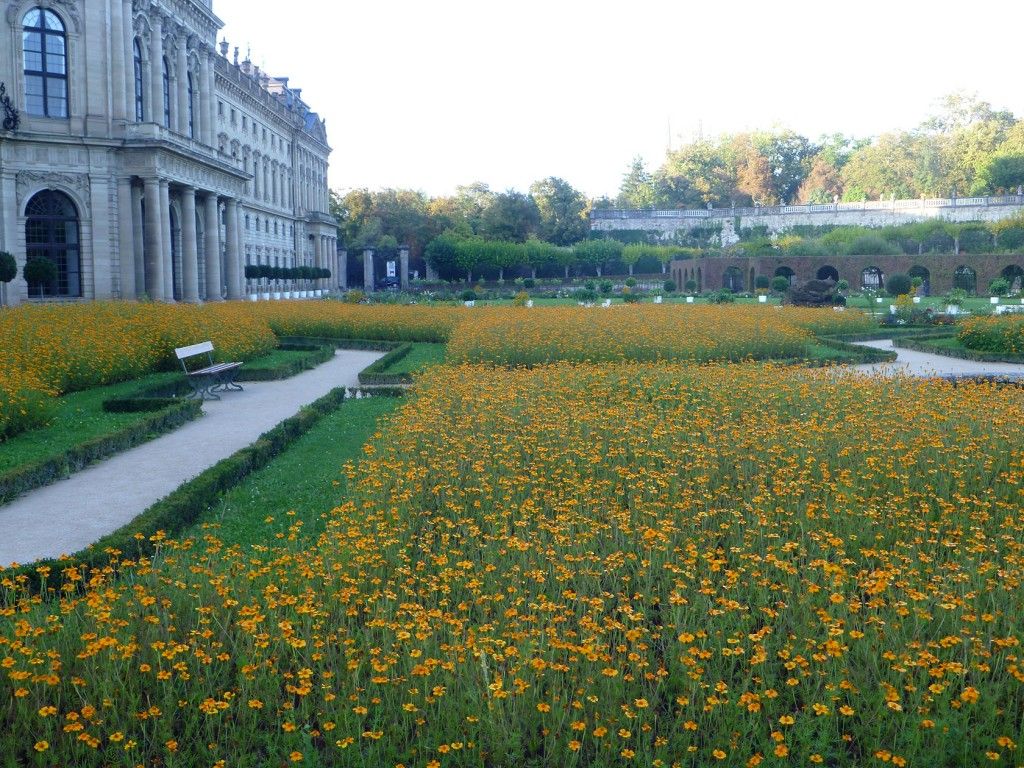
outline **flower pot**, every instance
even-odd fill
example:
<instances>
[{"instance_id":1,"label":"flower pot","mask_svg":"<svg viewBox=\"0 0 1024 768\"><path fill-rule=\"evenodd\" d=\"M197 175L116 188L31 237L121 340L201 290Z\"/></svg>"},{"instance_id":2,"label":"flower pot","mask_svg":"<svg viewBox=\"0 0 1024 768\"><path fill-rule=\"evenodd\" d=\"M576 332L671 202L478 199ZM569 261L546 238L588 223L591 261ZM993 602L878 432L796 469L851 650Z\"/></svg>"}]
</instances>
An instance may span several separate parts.
<instances>
[{"instance_id":1,"label":"flower pot","mask_svg":"<svg viewBox=\"0 0 1024 768\"><path fill-rule=\"evenodd\" d=\"M471 300L469 301L465 301L464 303L466 307L475 307L475 301Z\"/></svg>"},{"instance_id":2,"label":"flower pot","mask_svg":"<svg viewBox=\"0 0 1024 768\"><path fill-rule=\"evenodd\" d=\"M307 297L307 291L303 290L298 292L298 297L302 299L308 298Z\"/></svg>"},{"instance_id":3,"label":"flower pot","mask_svg":"<svg viewBox=\"0 0 1024 768\"><path fill-rule=\"evenodd\" d=\"M270 293L268 292L264 292L260 294L261 300L265 301L269 301L270 299Z\"/></svg>"},{"instance_id":4,"label":"flower pot","mask_svg":"<svg viewBox=\"0 0 1024 768\"><path fill-rule=\"evenodd\" d=\"M695 300L693 296L689 296L687 297L686 298L686 303L689 304L693 304Z\"/></svg>"},{"instance_id":5,"label":"flower pot","mask_svg":"<svg viewBox=\"0 0 1024 768\"><path fill-rule=\"evenodd\" d=\"M249 294L248 297L249 301L253 302L257 302L259 297L258 294Z\"/></svg>"},{"instance_id":6,"label":"flower pot","mask_svg":"<svg viewBox=\"0 0 1024 768\"><path fill-rule=\"evenodd\" d=\"M280 300L282 296L281 292L279 291L275 291L272 295L274 300Z\"/></svg>"},{"instance_id":7,"label":"flower pot","mask_svg":"<svg viewBox=\"0 0 1024 768\"><path fill-rule=\"evenodd\" d=\"M959 305L954 305L950 304L952 305L947 305L946 310L947 315L957 315L960 309Z\"/></svg>"},{"instance_id":8,"label":"flower pot","mask_svg":"<svg viewBox=\"0 0 1024 768\"><path fill-rule=\"evenodd\" d=\"M916 304L920 304L922 300L920 296L916 296L914 297L913 298L913 303Z\"/></svg>"},{"instance_id":9,"label":"flower pot","mask_svg":"<svg viewBox=\"0 0 1024 768\"><path fill-rule=\"evenodd\" d=\"M994 305L998 305L1000 302L1000 297L996 296L992 296L991 298L990 296L990 304Z\"/></svg>"},{"instance_id":10,"label":"flower pot","mask_svg":"<svg viewBox=\"0 0 1024 768\"><path fill-rule=\"evenodd\" d=\"M758 298L758 302L762 304L768 303L767 302L767 296L759 296Z\"/></svg>"},{"instance_id":11,"label":"flower pot","mask_svg":"<svg viewBox=\"0 0 1024 768\"><path fill-rule=\"evenodd\" d=\"M283 292L283 298L287 300L292 298L292 291L287 291Z\"/></svg>"}]
</instances>

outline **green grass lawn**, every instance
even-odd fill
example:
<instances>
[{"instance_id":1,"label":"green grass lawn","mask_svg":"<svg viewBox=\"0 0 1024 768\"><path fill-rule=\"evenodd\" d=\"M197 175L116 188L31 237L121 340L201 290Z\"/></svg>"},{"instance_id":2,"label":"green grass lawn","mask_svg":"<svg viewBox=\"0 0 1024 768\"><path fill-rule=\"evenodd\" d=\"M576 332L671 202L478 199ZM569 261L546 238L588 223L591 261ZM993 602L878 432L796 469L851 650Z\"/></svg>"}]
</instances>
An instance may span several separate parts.
<instances>
[{"instance_id":1,"label":"green grass lawn","mask_svg":"<svg viewBox=\"0 0 1024 768\"><path fill-rule=\"evenodd\" d=\"M967 349L955 335L944 337L918 340L921 346L933 349L937 352L969 359L974 359L972 355L983 355L987 354L980 351ZM1024 356L1015 356L1007 354L993 355L992 356L1005 361L1024 363Z\"/></svg>"},{"instance_id":2,"label":"green grass lawn","mask_svg":"<svg viewBox=\"0 0 1024 768\"><path fill-rule=\"evenodd\" d=\"M416 373L429 366L443 364L445 360L446 344L418 342L413 344L412 350L404 357L398 360L380 372L384 374L409 374Z\"/></svg>"},{"instance_id":3,"label":"green grass lawn","mask_svg":"<svg viewBox=\"0 0 1024 768\"><path fill-rule=\"evenodd\" d=\"M55 399L52 418L46 426L16 436L0 444L0 474L38 461L58 456L69 449L93 439L116 431L120 428L145 420L153 414L146 413L106 413L101 406L105 400L132 395L142 388L156 387L182 377L180 373L160 373L123 383L72 393Z\"/></svg>"},{"instance_id":4,"label":"green grass lawn","mask_svg":"<svg viewBox=\"0 0 1024 768\"><path fill-rule=\"evenodd\" d=\"M363 446L378 429L379 421L403 405L403 398L376 397L346 400L337 411L327 416L268 465L225 494L218 506L207 511L199 523L180 534L177 538L200 537L209 531L227 544L262 545L270 543L297 521L303 521L303 535L316 535L322 525L321 516L339 503L346 494L346 482L340 470L346 461L359 459Z\"/></svg>"},{"instance_id":5,"label":"green grass lawn","mask_svg":"<svg viewBox=\"0 0 1024 768\"><path fill-rule=\"evenodd\" d=\"M309 355L309 352L305 351L275 349L268 354L247 362L244 367L245 370L257 370L274 369L291 363L300 360Z\"/></svg>"}]
</instances>

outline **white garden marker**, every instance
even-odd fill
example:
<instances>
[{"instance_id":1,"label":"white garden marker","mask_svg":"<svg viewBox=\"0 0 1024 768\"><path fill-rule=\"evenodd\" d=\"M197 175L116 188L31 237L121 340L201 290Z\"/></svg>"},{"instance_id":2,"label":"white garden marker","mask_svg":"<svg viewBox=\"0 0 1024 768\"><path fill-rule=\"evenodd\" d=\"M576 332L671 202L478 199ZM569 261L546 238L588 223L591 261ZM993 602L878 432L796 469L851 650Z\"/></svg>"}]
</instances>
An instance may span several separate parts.
<instances>
[{"instance_id":1,"label":"white garden marker","mask_svg":"<svg viewBox=\"0 0 1024 768\"><path fill-rule=\"evenodd\" d=\"M761 295L762 296L758 296L758 302L762 304L763 304L767 303L767 296Z\"/></svg>"},{"instance_id":2,"label":"white garden marker","mask_svg":"<svg viewBox=\"0 0 1024 768\"><path fill-rule=\"evenodd\" d=\"M659 295L654 298L654 304L662 304L663 302L663 297Z\"/></svg>"},{"instance_id":3,"label":"white garden marker","mask_svg":"<svg viewBox=\"0 0 1024 768\"><path fill-rule=\"evenodd\" d=\"M686 303L689 304L693 304L694 302L694 298L693 296L690 296L686 297Z\"/></svg>"}]
</instances>

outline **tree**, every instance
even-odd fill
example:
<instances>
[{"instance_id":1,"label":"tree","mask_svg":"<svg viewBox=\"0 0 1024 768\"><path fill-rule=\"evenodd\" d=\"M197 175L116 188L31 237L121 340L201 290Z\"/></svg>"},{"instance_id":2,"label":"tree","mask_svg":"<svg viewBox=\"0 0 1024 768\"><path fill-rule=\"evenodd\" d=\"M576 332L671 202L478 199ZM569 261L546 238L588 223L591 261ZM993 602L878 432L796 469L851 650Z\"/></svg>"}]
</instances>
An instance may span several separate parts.
<instances>
[{"instance_id":1,"label":"tree","mask_svg":"<svg viewBox=\"0 0 1024 768\"><path fill-rule=\"evenodd\" d=\"M23 276L30 288L38 285L40 299L43 295L44 289L56 282L58 273L56 264L48 258L36 256L29 256L23 269Z\"/></svg>"},{"instance_id":2,"label":"tree","mask_svg":"<svg viewBox=\"0 0 1024 768\"><path fill-rule=\"evenodd\" d=\"M432 268L436 270L439 276L445 279L453 279L458 273L460 268L459 255L459 238L454 232L448 231L433 239L425 249L425 258Z\"/></svg>"},{"instance_id":3,"label":"tree","mask_svg":"<svg viewBox=\"0 0 1024 768\"><path fill-rule=\"evenodd\" d=\"M1024 184L1024 153L1019 154L1002 154L991 157L980 170L978 180L983 191L991 192L1006 191L1016 191L1017 187Z\"/></svg>"},{"instance_id":4,"label":"tree","mask_svg":"<svg viewBox=\"0 0 1024 768\"><path fill-rule=\"evenodd\" d=\"M530 186L530 193L539 214L538 234L540 238L556 245L563 246L571 245L585 238L588 234L589 224L587 213L588 204L586 198L566 181L556 177L549 177Z\"/></svg>"},{"instance_id":5,"label":"tree","mask_svg":"<svg viewBox=\"0 0 1024 768\"><path fill-rule=\"evenodd\" d=\"M653 177L646 169L642 157L635 156L628 171L624 174L620 189L618 200L619 208L641 209L654 207L656 199L656 192Z\"/></svg>"},{"instance_id":6,"label":"tree","mask_svg":"<svg viewBox=\"0 0 1024 768\"><path fill-rule=\"evenodd\" d=\"M0 303L4 303L6 299L6 287L17 275L17 266L16 261L13 255L7 252L0 251L0 290Z\"/></svg>"},{"instance_id":7,"label":"tree","mask_svg":"<svg viewBox=\"0 0 1024 768\"><path fill-rule=\"evenodd\" d=\"M602 274L603 267L610 261L621 258L623 251L623 247L621 243L615 240L607 239L585 240L576 245L574 249L577 260L582 264L594 267L599 278Z\"/></svg>"},{"instance_id":8,"label":"tree","mask_svg":"<svg viewBox=\"0 0 1024 768\"><path fill-rule=\"evenodd\" d=\"M540 215L537 206L530 196L511 190L495 195L490 205L483 211L478 234L486 238L498 240L505 240L522 243L532 234L536 233L539 225Z\"/></svg>"}]
</instances>

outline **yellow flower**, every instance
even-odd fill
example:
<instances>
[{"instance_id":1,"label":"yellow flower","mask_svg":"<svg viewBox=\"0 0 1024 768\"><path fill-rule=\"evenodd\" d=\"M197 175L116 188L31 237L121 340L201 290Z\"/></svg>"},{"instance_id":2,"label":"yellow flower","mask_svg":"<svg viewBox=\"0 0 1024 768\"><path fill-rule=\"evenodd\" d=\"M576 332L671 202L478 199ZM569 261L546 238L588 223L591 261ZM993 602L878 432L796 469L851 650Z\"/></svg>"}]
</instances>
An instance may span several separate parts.
<instances>
[{"instance_id":1,"label":"yellow flower","mask_svg":"<svg viewBox=\"0 0 1024 768\"><path fill-rule=\"evenodd\" d=\"M727 757L727 753L720 749L715 749L712 753L713 757L718 760L723 760Z\"/></svg>"},{"instance_id":2,"label":"yellow flower","mask_svg":"<svg viewBox=\"0 0 1024 768\"><path fill-rule=\"evenodd\" d=\"M289 758L291 762L299 762L303 760L303 754L297 751L290 752Z\"/></svg>"},{"instance_id":3,"label":"yellow flower","mask_svg":"<svg viewBox=\"0 0 1024 768\"><path fill-rule=\"evenodd\" d=\"M784 744L779 744L775 745L774 752L775 756L781 758L786 757L789 753L788 747Z\"/></svg>"},{"instance_id":4,"label":"yellow flower","mask_svg":"<svg viewBox=\"0 0 1024 768\"><path fill-rule=\"evenodd\" d=\"M40 752L40 753L46 751L49 747L49 743L44 740L40 740L35 743L34 746L35 751Z\"/></svg>"}]
</instances>

